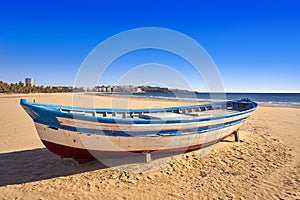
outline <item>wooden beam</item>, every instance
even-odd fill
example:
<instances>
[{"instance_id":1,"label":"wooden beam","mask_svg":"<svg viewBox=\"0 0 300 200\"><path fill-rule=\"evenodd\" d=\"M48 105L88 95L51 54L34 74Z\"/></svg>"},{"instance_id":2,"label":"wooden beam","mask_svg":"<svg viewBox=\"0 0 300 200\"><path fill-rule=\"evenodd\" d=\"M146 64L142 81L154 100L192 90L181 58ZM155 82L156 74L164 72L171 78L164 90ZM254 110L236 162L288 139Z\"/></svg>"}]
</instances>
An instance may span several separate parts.
<instances>
[{"instance_id":1,"label":"wooden beam","mask_svg":"<svg viewBox=\"0 0 300 200\"><path fill-rule=\"evenodd\" d=\"M233 133L235 137L235 142L240 142L240 139L238 130L236 131L233 132Z\"/></svg>"}]
</instances>

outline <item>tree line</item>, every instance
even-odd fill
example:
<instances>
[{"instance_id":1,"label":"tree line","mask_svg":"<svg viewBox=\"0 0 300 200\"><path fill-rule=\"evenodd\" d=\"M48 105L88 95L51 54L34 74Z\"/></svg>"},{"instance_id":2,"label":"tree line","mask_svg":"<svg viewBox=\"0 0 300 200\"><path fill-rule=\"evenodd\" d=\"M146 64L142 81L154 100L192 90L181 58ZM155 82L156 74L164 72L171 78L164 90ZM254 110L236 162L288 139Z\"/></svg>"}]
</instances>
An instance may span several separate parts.
<instances>
[{"instance_id":1,"label":"tree line","mask_svg":"<svg viewBox=\"0 0 300 200\"><path fill-rule=\"evenodd\" d=\"M19 81L18 83L5 83L7 82L0 81L0 93L56 93L69 92L73 92L73 88L72 87L58 86L34 86L36 85L30 86L26 86L23 82ZM82 90L80 88L76 90Z\"/></svg>"},{"instance_id":2,"label":"tree line","mask_svg":"<svg viewBox=\"0 0 300 200\"><path fill-rule=\"evenodd\" d=\"M133 85L125 86L97 86L93 88L74 87L74 88L70 86L34 86L36 85L30 86L26 86L23 82L19 81L18 83L9 83L1 81L0 82L0 93L8 93L6 94L15 93L58 93L79 92L169 92L173 91L174 92L185 92L188 90L173 89L163 88L155 86L156 87L150 86L131 86Z\"/></svg>"}]
</instances>

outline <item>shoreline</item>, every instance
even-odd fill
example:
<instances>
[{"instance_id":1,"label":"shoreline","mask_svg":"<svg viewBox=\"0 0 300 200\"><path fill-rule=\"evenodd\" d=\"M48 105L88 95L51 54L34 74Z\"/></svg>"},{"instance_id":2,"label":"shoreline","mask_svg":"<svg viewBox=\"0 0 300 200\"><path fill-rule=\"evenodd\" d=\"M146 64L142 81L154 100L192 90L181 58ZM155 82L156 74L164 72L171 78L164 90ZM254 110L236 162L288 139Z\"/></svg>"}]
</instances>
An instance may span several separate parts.
<instances>
[{"instance_id":1,"label":"shoreline","mask_svg":"<svg viewBox=\"0 0 300 200\"><path fill-rule=\"evenodd\" d=\"M30 93L26 94L0 94L0 98L27 98L25 97L31 98L35 97L37 98L42 96L51 95L62 95L60 96L68 95L77 96L73 94L82 95L84 95L98 97L102 97L110 99L114 98L119 99L132 100L145 101L143 100L162 102L160 101L167 102L171 102L176 103L180 102L185 104L186 105L199 104L210 103L210 101L208 100L201 99L197 101L195 100L180 98L176 99L172 98L165 97L167 98L154 97L140 96L112 95L92 95L88 93ZM293 108L300 109L300 102L298 107L298 105L292 105L284 104L286 105L279 104L277 103L282 103L284 102L260 103L258 102L259 107L274 107Z\"/></svg>"}]
</instances>

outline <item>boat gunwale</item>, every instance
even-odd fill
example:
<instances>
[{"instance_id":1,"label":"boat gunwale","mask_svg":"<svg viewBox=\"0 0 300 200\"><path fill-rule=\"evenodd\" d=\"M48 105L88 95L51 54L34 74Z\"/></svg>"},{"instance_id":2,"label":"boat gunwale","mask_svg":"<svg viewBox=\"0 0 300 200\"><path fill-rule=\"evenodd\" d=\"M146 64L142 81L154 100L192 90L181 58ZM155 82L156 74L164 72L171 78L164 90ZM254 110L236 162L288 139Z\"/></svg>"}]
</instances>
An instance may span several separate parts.
<instances>
[{"instance_id":1,"label":"boat gunwale","mask_svg":"<svg viewBox=\"0 0 300 200\"><path fill-rule=\"evenodd\" d=\"M61 117L74 119L78 119L95 122L97 120L98 122L107 123L133 124L161 124L184 123L200 122L209 121L223 119L237 116L245 114L252 112L257 108L258 104L255 102L246 99L226 101L224 102L219 102L211 104L200 104L189 106L170 107L157 109L116 109L94 108L84 108L65 106L56 105L50 104L42 104L31 102L27 102L26 99L21 99L19 103L23 106L35 108L39 109L43 111L53 113L57 117ZM174 110L183 109L188 109L206 107L213 107L217 106L230 104L231 103L241 103L250 104L253 106L247 110L239 111L237 109L237 113L232 113L220 116L214 116L201 118L191 119L148 119L126 118L118 118L95 116L81 115L81 114L61 112L62 109L86 112L112 112L141 113L162 112L166 112ZM204 110L200 112L205 112ZM226 109L223 111L226 112Z\"/></svg>"}]
</instances>

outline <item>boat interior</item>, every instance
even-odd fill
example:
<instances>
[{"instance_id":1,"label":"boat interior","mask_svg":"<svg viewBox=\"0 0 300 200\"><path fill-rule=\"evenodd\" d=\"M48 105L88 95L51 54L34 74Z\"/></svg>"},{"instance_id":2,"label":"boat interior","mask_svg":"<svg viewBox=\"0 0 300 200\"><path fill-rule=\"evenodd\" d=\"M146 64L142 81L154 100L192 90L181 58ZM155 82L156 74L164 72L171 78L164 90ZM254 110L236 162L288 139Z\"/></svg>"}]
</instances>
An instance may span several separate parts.
<instances>
[{"instance_id":1,"label":"boat interior","mask_svg":"<svg viewBox=\"0 0 300 200\"><path fill-rule=\"evenodd\" d=\"M234 104L222 104L224 105L211 106L213 105L206 106L202 105L194 106L180 107L170 108L155 110L139 110L117 111L101 111L95 110L93 111L89 110L85 110L79 109L81 110L61 108L60 111L64 113L70 113L76 115L92 116L96 117L109 118L120 118L149 119L155 120L178 119L187 119L205 118L213 116L223 116L229 114L238 113L241 109L236 109Z\"/></svg>"}]
</instances>

